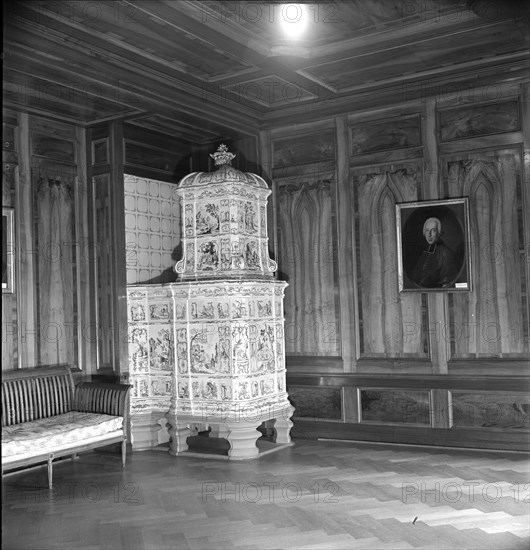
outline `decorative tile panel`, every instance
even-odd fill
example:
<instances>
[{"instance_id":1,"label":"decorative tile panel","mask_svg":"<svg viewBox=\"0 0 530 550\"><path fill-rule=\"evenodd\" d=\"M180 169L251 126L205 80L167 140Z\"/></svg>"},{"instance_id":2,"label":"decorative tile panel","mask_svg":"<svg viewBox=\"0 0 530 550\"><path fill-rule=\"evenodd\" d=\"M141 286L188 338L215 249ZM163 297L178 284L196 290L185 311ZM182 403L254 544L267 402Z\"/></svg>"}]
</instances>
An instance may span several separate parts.
<instances>
[{"instance_id":1,"label":"decorative tile panel","mask_svg":"<svg viewBox=\"0 0 530 550\"><path fill-rule=\"evenodd\" d=\"M124 185L125 189L125 208L127 284L137 284L151 280L161 275L164 270L172 268L176 264L173 256L175 247L180 239L180 224L179 199L176 193L176 186L170 183L127 175L125 175Z\"/></svg>"}]
</instances>

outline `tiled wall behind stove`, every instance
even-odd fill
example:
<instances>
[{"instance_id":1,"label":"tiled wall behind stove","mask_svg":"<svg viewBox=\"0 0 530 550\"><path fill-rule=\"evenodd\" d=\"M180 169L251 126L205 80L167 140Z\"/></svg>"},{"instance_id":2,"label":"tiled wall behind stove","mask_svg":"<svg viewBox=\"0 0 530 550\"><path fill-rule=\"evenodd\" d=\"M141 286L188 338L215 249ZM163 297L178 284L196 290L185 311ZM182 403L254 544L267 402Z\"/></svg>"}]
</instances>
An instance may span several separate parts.
<instances>
[{"instance_id":1,"label":"tiled wall behind stove","mask_svg":"<svg viewBox=\"0 0 530 550\"><path fill-rule=\"evenodd\" d=\"M172 268L176 262L172 255L174 249L180 241L180 226L179 199L175 191L176 185L155 180L125 175L124 183L125 191L125 214L127 273L127 284L136 284L145 283L161 275L164 270Z\"/></svg>"}]
</instances>

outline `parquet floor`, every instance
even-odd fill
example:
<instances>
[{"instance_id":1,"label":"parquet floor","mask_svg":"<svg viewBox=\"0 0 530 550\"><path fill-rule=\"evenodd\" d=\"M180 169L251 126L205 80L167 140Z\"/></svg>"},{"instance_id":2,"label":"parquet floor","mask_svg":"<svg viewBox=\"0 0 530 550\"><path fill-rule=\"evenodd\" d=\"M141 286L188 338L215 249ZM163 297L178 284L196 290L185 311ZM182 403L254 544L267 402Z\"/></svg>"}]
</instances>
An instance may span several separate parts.
<instances>
[{"instance_id":1,"label":"parquet floor","mask_svg":"<svg viewBox=\"0 0 530 550\"><path fill-rule=\"evenodd\" d=\"M530 481L528 456L523 454L412 447L361 443L296 440L295 446L250 462L230 462L188 457L175 458L161 451L137 452L129 456L126 468L121 470L119 456L106 453L87 453L74 462L67 461L54 467L54 490L50 493L46 487L45 468L5 477L3 489L3 550L94 549L152 550L173 549L408 549L412 548L447 549L527 549L529 544Z\"/></svg>"}]
</instances>

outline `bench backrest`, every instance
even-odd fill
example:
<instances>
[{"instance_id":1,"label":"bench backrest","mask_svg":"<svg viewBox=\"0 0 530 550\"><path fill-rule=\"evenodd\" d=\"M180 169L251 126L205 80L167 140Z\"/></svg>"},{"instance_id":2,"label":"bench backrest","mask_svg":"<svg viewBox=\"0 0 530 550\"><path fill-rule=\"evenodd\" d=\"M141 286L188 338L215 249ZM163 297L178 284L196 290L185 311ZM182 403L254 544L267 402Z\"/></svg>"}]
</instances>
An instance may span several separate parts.
<instances>
[{"instance_id":1,"label":"bench backrest","mask_svg":"<svg viewBox=\"0 0 530 550\"><path fill-rule=\"evenodd\" d=\"M72 408L74 397L74 382L70 368L66 364L52 367L39 367L9 371L3 371L2 376L2 426L8 426L70 412Z\"/></svg>"}]
</instances>

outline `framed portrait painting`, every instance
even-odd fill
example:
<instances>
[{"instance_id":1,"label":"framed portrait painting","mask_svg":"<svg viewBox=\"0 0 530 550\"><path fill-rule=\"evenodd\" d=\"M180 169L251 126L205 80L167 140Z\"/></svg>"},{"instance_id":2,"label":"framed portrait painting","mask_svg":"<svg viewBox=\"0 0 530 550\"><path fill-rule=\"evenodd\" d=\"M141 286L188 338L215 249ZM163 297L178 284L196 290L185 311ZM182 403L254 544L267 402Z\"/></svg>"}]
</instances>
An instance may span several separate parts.
<instances>
[{"instance_id":1,"label":"framed portrait painting","mask_svg":"<svg viewBox=\"0 0 530 550\"><path fill-rule=\"evenodd\" d=\"M453 199L396 204L399 291L423 292L430 291L471 291L471 282L469 216L468 198Z\"/></svg>"},{"instance_id":2,"label":"framed portrait painting","mask_svg":"<svg viewBox=\"0 0 530 550\"><path fill-rule=\"evenodd\" d=\"M3 207L2 210L2 293L14 293L14 253L15 249L14 234L14 209Z\"/></svg>"}]
</instances>

